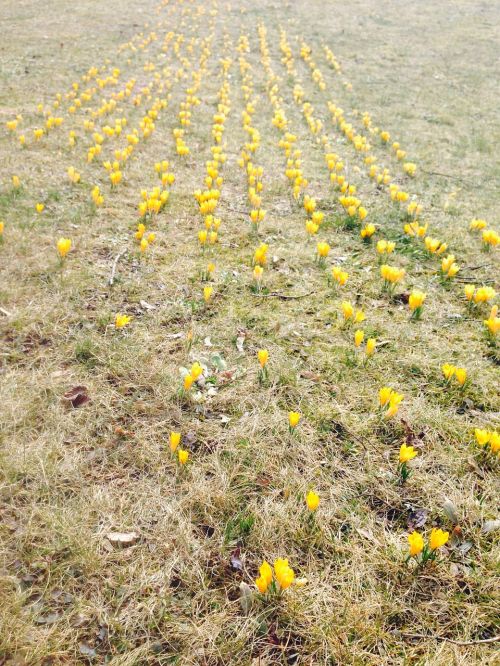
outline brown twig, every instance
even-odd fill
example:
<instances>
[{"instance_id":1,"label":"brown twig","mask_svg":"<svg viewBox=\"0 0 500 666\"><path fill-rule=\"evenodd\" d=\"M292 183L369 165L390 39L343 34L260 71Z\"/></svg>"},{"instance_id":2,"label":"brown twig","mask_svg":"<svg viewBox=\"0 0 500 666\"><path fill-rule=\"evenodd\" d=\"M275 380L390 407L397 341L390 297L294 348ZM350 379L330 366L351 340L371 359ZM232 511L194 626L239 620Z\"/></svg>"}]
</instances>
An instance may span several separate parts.
<instances>
[{"instance_id":1,"label":"brown twig","mask_svg":"<svg viewBox=\"0 0 500 666\"><path fill-rule=\"evenodd\" d=\"M466 646L480 644L485 644L492 643L500 641L500 635L496 636L486 639L481 639L469 641L462 641L441 636L430 634L425 635L421 634L407 633L402 633L403 636L425 639L431 639L444 641L461 646Z\"/></svg>"},{"instance_id":2,"label":"brown twig","mask_svg":"<svg viewBox=\"0 0 500 666\"><path fill-rule=\"evenodd\" d=\"M279 292L270 292L269 294L265 294L257 293L253 295L263 298L270 298L274 297L278 298L282 300L292 300L304 298L313 294L315 292L309 292L304 294L292 295L283 294Z\"/></svg>"},{"instance_id":3,"label":"brown twig","mask_svg":"<svg viewBox=\"0 0 500 666\"><path fill-rule=\"evenodd\" d=\"M452 179L472 185L474 185L475 184L471 181L467 179L453 175L435 171L429 171L422 169L422 172L427 174L430 175L434 175L438 176Z\"/></svg>"}]
</instances>

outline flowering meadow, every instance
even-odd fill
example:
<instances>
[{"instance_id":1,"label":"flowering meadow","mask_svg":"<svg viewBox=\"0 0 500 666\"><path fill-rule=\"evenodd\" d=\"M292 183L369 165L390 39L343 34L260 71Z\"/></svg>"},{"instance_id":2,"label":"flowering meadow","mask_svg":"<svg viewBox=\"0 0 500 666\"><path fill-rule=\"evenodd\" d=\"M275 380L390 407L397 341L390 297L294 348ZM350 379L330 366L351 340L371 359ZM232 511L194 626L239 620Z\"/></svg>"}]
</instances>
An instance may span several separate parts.
<instances>
[{"instance_id":1,"label":"flowering meadow","mask_svg":"<svg viewBox=\"0 0 500 666\"><path fill-rule=\"evenodd\" d=\"M303 665L494 664L500 642L498 581L500 433L499 201L493 29L499 10L472 1L383 5L372 0L343 3L212 0L132 0L37 3L4 0L0 80L0 665L79 664Z\"/></svg>"}]
</instances>

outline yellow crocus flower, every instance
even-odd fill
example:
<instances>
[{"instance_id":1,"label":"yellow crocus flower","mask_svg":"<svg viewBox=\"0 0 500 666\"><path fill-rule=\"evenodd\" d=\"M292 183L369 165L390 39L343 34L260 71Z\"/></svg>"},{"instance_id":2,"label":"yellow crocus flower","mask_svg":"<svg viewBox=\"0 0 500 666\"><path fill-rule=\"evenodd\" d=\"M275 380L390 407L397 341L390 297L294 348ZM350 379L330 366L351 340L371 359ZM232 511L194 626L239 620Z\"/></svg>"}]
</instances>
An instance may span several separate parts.
<instances>
[{"instance_id":1,"label":"yellow crocus flower","mask_svg":"<svg viewBox=\"0 0 500 666\"><path fill-rule=\"evenodd\" d=\"M491 437L491 433L487 430L483 429L478 429L476 428L474 432L476 440L479 446L484 447L489 442Z\"/></svg>"},{"instance_id":2,"label":"yellow crocus flower","mask_svg":"<svg viewBox=\"0 0 500 666\"><path fill-rule=\"evenodd\" d=\"M373 355L374 352L376 348L376 339L374 338L369 338L366 343L366 354L368 357Z\"/></svg>"},{"instance_id":3,"label":"yellow crocus flower","mask_svg":"<svg viewBox=\"0 0 500 666\"><path fill-rule=\"evenodd\" d=\"M174 451L175 452L180 442L181 438L181 433L172 431L170 434L170 439L169 437L170 444L170 448L173 454Z\"/></svg>"},{"instance_id":4,"label":"yellow crocus flower","mask_svg":"<svg viewBox=\"0 0 500 666\"><path fill-rule=\"evenodd\" d=\"M413 313L417 308L421 308L426 298L426 293L423 292L415 288L411 293L409 297L409 308Z\"/></svg>"},{"instance_id":5,"label":"yellow crocus flower","mask_svg":"<svg viewBox=\"0 0 500 666\"><path fill-rule=\"evenodd\" d=\"M418 453L413 446L408 446L403 443L400 448L399 455L399 462L402 464L407 462L411 460L416 457Z\"/></svg>"},{"instance_id":6,"label":"yellow crocus flower","mask_svg":"<svg viewBox=\"0 0 500 666\"><path fill-rule=\"evenodd\" d=\"M128 325L131 320L131 317L123 314L117 313L115 317L115 328L120 329Z\"/></svg>"},{"instance_id":7,"label":"yellow crocus flower","mask_svg":"<svg viewBox=\"0 0 500 666\"><path fill-rule=\"evenodd\" d=\"M68 254L71 249L72 243L71 239L64 238L60 238L57 242L57 250L61 258L63 258Z\"/></svg>"},{"instance_id":8,"label":"yellow crocus flower","mask_svg":"<svg viewBox=\"0 0 500 666\"><path fill-rule=\"evenodd\" d=\"M258 359L261 366L263 368L265 367L268 361L269 357L269 353L266 349L262 349L257 352Z\"/></svg>"},{"instance_id":9,"label":"yellow crocus flower","mask_svg":"<svg viewBox=\"0 0 500 666\"><path fill-rule=\"evenodd\" d=\"M291 429L295 429L299 422L301 418L301 414L299 412L291 411L288 416L289 416L289 424Z\"/></svg>"},{"instance_id":10,"label":"yellow crocus flower","mask_svg":"<svg viewBox=\"0 0 500 666\"><path fill-rule=\"evenodd\" d=\"M408 535L408 541L409 545L410 555L414 557L420 554L424 547L424 541L422 535L415 531Z\"/></svg>"},{"instance_id":11,"label":"yellow crocus flower","mask_svg":"<svg viewBox=\"0 0 500 666\"><path fill-rule=\"evenodd\" d=\"M277 559L274 563L274 571L276 579L279 584L281 589L285 590L292 585L295 577L294 571L289 567L287 559Z\"/></svg>"},{"instance_id":12,"label":"yellow crocus flower","mask_svg":"<svg viewBox=\"0 0 500 666\"><path fill-rule=\"evenodd\" d=\"M430 535L429 544L431 550L435 550L440 548L448 542L449 538L449 533L437 528L433 528Z\"/></svg>"},{"instance_id":13,"label":"yellow crocus flower","mask_svg":"<svg viewBox=\"0 0 500 666\"><path fill-rule=\"evenodd\" d=\"M354 338L354 342L356 347L359 348L364 339L364 331L360 329L359 329L355 331Z\"/></svg>"},{"instance_id":14,"label":"yellow crocus flower","mask_svg":"<svg viewBox=\"0 0 500 666\"><path fill-rule=\"evenodd\" d=\"M311 490L307 493L306 498L306 504L309 511L314 512L316 511L319 505L320 499L318 494Z\"/></svg>"},{"instance_id":15,"label":"yellow crocus flower","mask_svg":"<svg viewBox=\"0 0 500 666\"><path fill-rule=\"evenodd\" d=\"M178 458L180 465L184 465L187 463L189 456L189 452L186 450L182 449L178 449Z\"/></svg>"}]
</instances>

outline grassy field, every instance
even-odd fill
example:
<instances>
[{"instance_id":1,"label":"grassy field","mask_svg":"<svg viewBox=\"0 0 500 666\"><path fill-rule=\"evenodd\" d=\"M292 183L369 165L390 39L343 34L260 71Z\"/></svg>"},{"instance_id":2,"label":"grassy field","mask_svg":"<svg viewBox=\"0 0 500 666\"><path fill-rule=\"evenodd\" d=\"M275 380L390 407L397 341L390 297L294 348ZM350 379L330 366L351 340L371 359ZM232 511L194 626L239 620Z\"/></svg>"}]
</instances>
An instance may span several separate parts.
<instances>
[{"instance_id":1,"label":"grassy field","mask_svg":"<svg viewBox=\"0 0 500 666\"><path fill-rule=\"evenodd\" d=\"M77 664L312 665L497 664L500 629L498 477L499 365L497 298L498 279L499 143L497 68L499 8L476 0L409 3L232 0L39 2L3 0L0 54L0 472L0 665ZM408 535L419 533L426 543L437 528L449 534L444 546L409 557ZM289 587L279 565L266 591L258 568L286 557L295 579ZM193 195L209 190L217 226ZM404 269L396 283L382 281L381 266ZM381 405L380 390L386 386L404 398ZM411 312L415 289L427 295L421 309ZM63 258L56 247L59 239L71 239L71 250ZM261 276L257 252L262 243L269 247ZM311 491L319 496L319 507L310 511L305 498ZM402 444L416 455L401 468ZM348 273L345 285L338 284L331 268ZM391 254L379 254L383 240L396 244ZM171 432L182 435L178 449L171 452ZM301 413L297 427L290 427L289 412ZM470 230L473 219L485 220L485 229ZM460 369L445 378L446 363ZM117 327L117 313L131 318ZM257 355L269 352L263 369Z\"/></svg>"}]
</instances>

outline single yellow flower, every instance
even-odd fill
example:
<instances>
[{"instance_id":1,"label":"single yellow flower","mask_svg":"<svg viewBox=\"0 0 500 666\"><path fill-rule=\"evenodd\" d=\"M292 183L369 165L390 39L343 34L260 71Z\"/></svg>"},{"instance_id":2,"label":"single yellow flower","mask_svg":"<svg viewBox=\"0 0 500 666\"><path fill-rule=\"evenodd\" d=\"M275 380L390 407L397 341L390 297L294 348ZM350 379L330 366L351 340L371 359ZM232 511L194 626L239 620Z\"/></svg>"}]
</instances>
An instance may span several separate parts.
<instances>
[{"instance_id":1,"label":"single yellow flower","mask_svg":"<svg viewBox=\"0 0 500 666\"><path fill-rule=\"evenodd\" d=\"M266 350L262 349L257 352L258 359L261 366L263 368L265 367L268 361L269 356L269 352Z\"/></svg>"},{"instance_id":2,"label":"single yellow flower","mask_svg":"<svg viewBox=\"0 0 500 666\"><path fill-rule=\"evenodd\" d=\"M330 247L328 243L324 242L319 242L317 245L317 252L319 257L322 258L326 258L328 255L330 251Z\"/></svg>"},{"instance_id":3,"label":"single yellow flower","mask_svg":"<svg viewBox=\"0 0 500 666\"><path fill-rule=\"evenodd\" d=\"M128 325L131 320L131 317L123 314L117 313L115 317L115 328L120 329Z\"/></svg>"},{"instance_id":4,"label":"single yellow flower","mask_svg":"<svg viewBox=\"0 0 500 666\"><path fill-rule=\"evenodd\" d=\"M374 338L369 338L366 343L366 355L368 356L372 356L376 348L376 339Z\"/></svg>"},{"instance_id":5,"label":"single yellow flower","mask_svg":"<svg viewBox=\"0 0 500 666\"><path fill-rule=\"evenodd\" d=\"M260 282L262 278L263 272L264 269L260 265L256 265L254 268L253 273L253 277L256 282Z\"/></svg>"},{"instance_id":6,"label":"single yellow flower","mask_svg":"<svg viewBox=\"0 0 500 666\"><path fill-rule=\"evenodd\" d=\"M42 213L45 207L46 206L42 203L37 203L35 207L37 212L40 213Z\"/></svg>"},{"instance_id":7,"label":"single yellow flower","mask_svg":"<svg viewBox=\"0 0 500 666\"><path fill-rule=\"evenodd\" d=\"M64 238L60 238L57 242L57 250L61 258L63 258L68 254L71 249L72 243L71 239Z\"/></svg>"},{"instance_id":8,"label":"single yellow flower","mask_svg":"<svg viewBox=\"0 0 500 666\"><path fill-rule=\"evenodd\" d=\"M197 380L200 375L202 374L203 370L202 366L197 362L195 362L191 367L190 373L194 380Z\"/></svg>"},{"instance_id":9,"label":"single yellow flower","mask_svg":"<svg viewBox=\"0 0 500 666\"><path fill-rule=\"evenodd\" d=\"M292 429L296 428L301 418L301 414L298 412L290 411L288 417L289 415L289 424Z\"/></svg>"},{"instance_id":10,"label":"single yellow flower","mask_svg":"<svg viewBox=\"0 0 500 666\"><path fill-rule=\"evenodd\" d=\"M359 329L355 331L354 340L356 348L360 347L360 346L364 339L364 331Z\"/></svg>"},{"instance_id":11,"label":"single yellow flower","mask_svg":"<svg viewBox=\"0 0 500 666\"><path fill-rule=\"evenodd\" d=\"M307 494L306 496L306 500L307 508L312 512L316 511L319 505L320 500L319 495L314 492L315 491L310 490Z\"/></svg>"},{"instance_id":12,"label":"single yellow flower","mask_svg":"<svg viewBox=\"0 0 500 666\"><path fill-rule=\"evenodd\" d=\"M277 559L274 564L274 571L276 579L279 584L281 589L285 590L292 585L295 577L293 569L289 567L287 559Z\"/></svg>"},{"instance_id":13,"label":"single yellow flower","mask_svg":"<svg viewBox=\"0 0 500 666\"><path fill-rule=\"evenodd\" d=\"M462 368L456 368L455 371L455 376L459 384L462 386L465 384L467 377L467 373L466 369Z\"/></svg>"},{"instance_id":14,"label":"single yellow flower","mask_svg":"<svg viewBox=\"0 0 500 666\"><path fill-rule=\"evenodd\" d=\"M341 305L342 310L344 318L346 321L352 318L354 314L354 309L351 303L346 301L343 301Z\"/></svg>"},{"instance_id":15,"label":"single yellow flower","mask_svg":"<svg viewBox=\"0 0 500 666\"><path fill-rule=\"evenodd\" d=\"M473 285L465 285L464 287L464 291L467 301L471 301L474 295L475 290L475 286Z\"/></svg>"},{"instance_id":16,"label":"single yellow flower","mask_svg":"<svg viewBox=\"0 0 500 666\"><path fill-rule=\"evenodd\" d=\"M265 581L266 587L271 584L273 577L273 572L272 568L268 562L264 560L262 564L259 569L259 573L261 578Z\"/></svg>"},{"instance_id":17,"label":"single yellow flower","mask_svg":"<svg viewBox=\"0 0 500 666\"><path fill-rule=\"evenodd\" d=\"M267 591L268 585L267 581L261 576L255 579L255 584L260 593L263 594Z\"/></svg>"},{"instance_id":18,"label":"single yellow flower","mask_svg":"<svg viewBox=\"0 0 500 666\"><path fill-rule=\"evenodd\" d=\"M400 448L399 456L399 460L401 464L405 463L411 460L416 457L418 453L413 446L408 446L403 443Z\"/></svg>"},{"instance_id":19,"label":"single yellow flower","mask_svg":"<svg viewBox=\"0 0 500 666\"><path fill-rule=\"evenodd\" d=\"M209 286L205 286L203 290L203 296L205 303L208 303L212 297L213 293L213 287Z\"/></svg>"},{"instance_id":20,"label":"single yellow flower","mask_svg":"<svg viewBox=\"0 0 500 666\"><path fill-rule=\"evenodd\" d=\"M170 434L170 448L172 452L175 452L180 442L181 438L181 433L172 431Z\"/></svg>"},{"instance_id":21,"label":"single yellow flower","mask_svg":"<svg viewBox=\"0 0 500 666\"><path fill-rule=\"evenodd\" d=\"M415 288L411 293L409 297L409 307L412 312L418 308L422 307L423 304L426 298L426 293L423 292Z\"/></svg>"},{"instance_id":22,"label":"single yellow flower","mask_svg":"<svg viewBox=\"0 0 500 666\"><path fill-rule=\"evenodd\" d=\"M185 391L189 391L191 389L192 385L195 381L191 374L186 374L188 375L185 375L183 384L184 388Z\"/></svg>"},{"instance_id":23,"label":"single yellow flower","mask_svg":"<svg viewBox=\"0 0 500 666\"><path fill-rule=\"evenodd\" d=\"M184 466L187 462L189 457L189 452L186 450L182 449L178 449L178 457L179 463Z\"/></svg>"},{"instance_id":24,"label":"single yellow flower","mask_svg":"<svg viewBox=\"0 0 500 666\"><path fill-rule=\"evenodd\" d=\"M408 539L410 554L410 556L415 556L419 555L422 551L424 547L424 541L422 535L416 531L415 531L408 535Z\"/></svg>"},{"instance_id":25,"label":"single yellow flower","mask_svg":"<svg viewBox=\"0 0 500 666\"><path fill-rule=\"evenodd\" d=\"M487 430L479 429L475 429L475 437L477 442L479 446L483 447L489 442L491 437L491 433Z\"/></svg>"},{"instance_id":26,"label":"single yellow flower","mask_svg":"<svg viewBox=\"0 0 500 666\"><path fill-rule=\"evenodd\" d=\"M435 550L440 548L448 542L449 538L449 533L437 528L433 528L430 536L429 543L431 550Z\"/></svg>"},{"instance_id":27,"label":"single yellow flower","mask_svg":"<svg viewBox=\"0 0 500 666\"><path fill-rule=\"evenodd\" d=\"M456 371L456 367L454 365L446 363L442 365L442 371L445 378L445 379L449 381L454 375Z\"/></svg>"}]
</instances>

